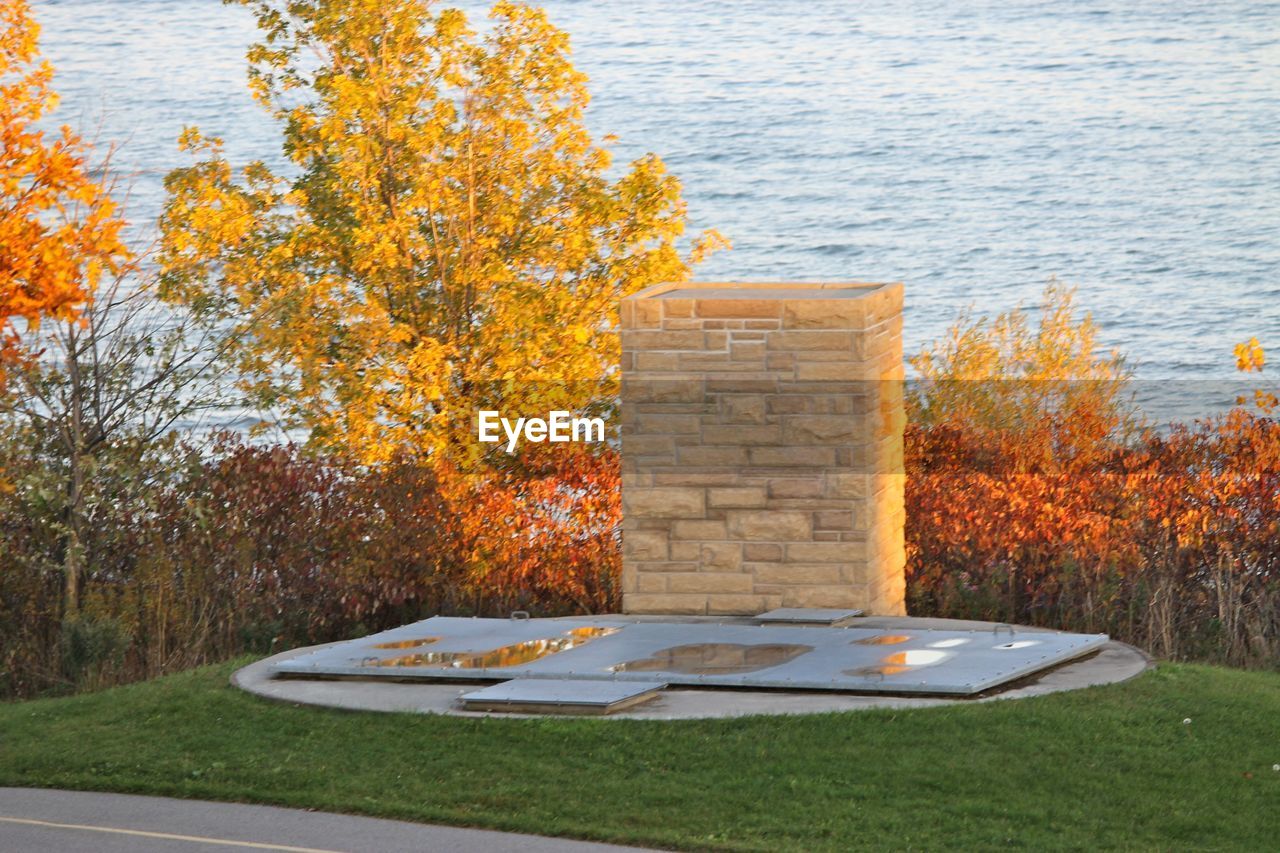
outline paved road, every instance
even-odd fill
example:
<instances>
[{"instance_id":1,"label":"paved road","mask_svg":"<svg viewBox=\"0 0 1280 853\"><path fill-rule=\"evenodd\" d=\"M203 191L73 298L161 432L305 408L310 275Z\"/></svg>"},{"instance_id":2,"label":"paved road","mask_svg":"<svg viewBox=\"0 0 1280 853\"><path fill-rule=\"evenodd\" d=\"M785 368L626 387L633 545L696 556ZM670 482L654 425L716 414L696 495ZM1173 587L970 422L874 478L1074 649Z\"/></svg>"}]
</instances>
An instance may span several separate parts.
<instances>
[{"instance_id":1,"label":"paved road","mask_svg":"<svg viewBox=\"0 0 1280 853\"><path fill-rule=\"evenodd\" d=\"M220 853L239 851L290 851L294 853L424 853L616 853L638 849L523 835L410 823L273 807L112 794L33 789L0 788L0 852L14 853Z\"/></svg>"}]
</instances>

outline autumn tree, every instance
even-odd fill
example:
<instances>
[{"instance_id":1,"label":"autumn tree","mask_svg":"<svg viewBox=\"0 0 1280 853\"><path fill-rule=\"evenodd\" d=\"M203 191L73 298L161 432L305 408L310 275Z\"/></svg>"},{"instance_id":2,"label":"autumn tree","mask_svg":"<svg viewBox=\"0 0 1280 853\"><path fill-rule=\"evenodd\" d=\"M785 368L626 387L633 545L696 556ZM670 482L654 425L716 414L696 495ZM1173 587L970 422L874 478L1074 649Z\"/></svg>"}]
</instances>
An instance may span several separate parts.
<instances>
[{"instance_id":1,"label":"autumn tree","mask_svg":"<svg viewBox=\"0 0 1280 853\"><path fill-rule=\"evenodd\" d=\"M312 440L349 450L372 462L404 452L465 454L478 407L522 413L582 406L617 361L616 304L620 296L652 282L682 279L719 238L708 232L683 256L676 245L686 223L679 183L656 156L645 156L611 180L609 152L592 141L582 119L588 99L585 77L570 63L568 38L537 8L499 1L484 32L473 31L463 13L428 0L237 0L254 9L263 39L249 51L251 90L282 128L285 170L257 162L235 171L218 141L188 129L180 142L198 161L171 174L162 222L164 279L168 294L240 327L240 359L257 399L311 430Z\"/></svg>"},{"instance_id":2,"label":"autumn tree","mask_svg":"<svg viewBox=\"0 0 1280 853\"><path fill-rule=\"evenodd\" d=\"M176 310L158 298L154 278L132 273L101 282L74 318L48 320L26 336L23 344L39 350L40 356L12 365L7 389L0 396L0 444L24 457L26 470L12 482L0 469L0 489L19 490L31 500L27 513L41 522L51 536L64 579L62 612L69 618L79 614L83 578L94 562L93 540L114 526L123 527L122 517L139 513L137 498L169 475L170 450L181 432L199 422L203 414L224 404L224 352L228 344L220 329L198 322L188 311Z\"/></svg>"},{"instance_id":3,"label":"autumn tree","mask_svg":"<svg viewBox=\"0 0 1280 853\"><path fill-rule=\"evenodd\" d=\"M0 0L0 382L4 380L6 362L11 363L21 353L18 320L35 327L43 317L66 318L74 316L77 306L89 298L101 275L119 273L130 257L120 238L123 224L104 182L94 179L88 160L89 146L66 125L52 135L39 128L39 123L57 104L57 96L51 89L52 67L38 57L38 27L25 0Z\"/></svg>"},{"instance_id":4,"label":"autumn tree","mask_svg":"<svg viewBox=\"0 0 1280 853\"><path fill-rule=\"evenodd\" d=\"M1077 312L1073 290L1052 279L1044 290L1038 325L1033 327L1027 312L1018 308L992 318L964 315L953 325L943 341L926 348L909 360L920 378L908 400L910 421L926 428L947 424L978 434L1003 437L1007 445L1038 459L1086 455L1105 449L1110 440L1134 436L1142 427L1141 419L1124 383L1132 376L1119 352L1101 349L1091 315Z\"/></svg>"}]
</instances>

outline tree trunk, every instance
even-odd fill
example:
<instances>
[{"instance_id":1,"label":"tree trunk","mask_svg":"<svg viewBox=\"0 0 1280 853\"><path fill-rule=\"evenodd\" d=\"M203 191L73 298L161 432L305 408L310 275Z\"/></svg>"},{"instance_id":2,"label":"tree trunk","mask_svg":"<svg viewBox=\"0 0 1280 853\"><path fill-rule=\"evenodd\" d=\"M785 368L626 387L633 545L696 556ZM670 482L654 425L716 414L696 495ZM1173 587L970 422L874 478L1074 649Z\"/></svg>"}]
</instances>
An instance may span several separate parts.
<instances>
[{"instance_id":1,"label":"tree trunk","mask_svg":"<svg viewBox=\"0 0 1280 853\"><path fill-rule=\"evenodd\" d=\"M82 573L83 549L81 506L83 490L82 460L78 448L71 454L66 515L67 534L64 561L64 619L70 619L78 616L80 599L80 582Z\"/></svg>"}]
</instances>

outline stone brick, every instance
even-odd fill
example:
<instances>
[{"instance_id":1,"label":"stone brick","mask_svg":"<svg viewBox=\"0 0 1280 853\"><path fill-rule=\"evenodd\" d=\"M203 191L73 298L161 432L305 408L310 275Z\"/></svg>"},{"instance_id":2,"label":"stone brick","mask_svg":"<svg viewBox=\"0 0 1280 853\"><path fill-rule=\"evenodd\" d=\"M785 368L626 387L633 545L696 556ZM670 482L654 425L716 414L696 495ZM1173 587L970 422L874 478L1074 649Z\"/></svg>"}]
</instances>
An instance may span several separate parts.
<instances>
[{"instance_id":1,"label":"stone brick","mask_svg":"<svg viewBox=\"0 0 1280 853\"><path fill-rule=\"evenodd\" d=\"M788 562L766 563L752 566L754 576L757 582L765 584L792 585L812 584L827 585L836 585L842 582L839 565L831 564L809 564Z\"/></svg>"},{"instance_id":2,"label":"stone brick","mask_svg":"<svg viewBox=\"0 0 1280 853\"><path fill-rule=\"evenodd\" d=\"M755 615L780 606L780 598L775 602L771 602L768 597L756 594L744 595L712 594L707 597L707 615Z\"/></svg>"},{"instance_id":3,"label":"stone brick","mask_svg":"<svg viewBox=\"0 0 1280 853\"><path fill-rule=\"evenodd\" d=\"M707 597L702 594L668 594L629 593L623 595L623 611L629 613L663 613L675 615L704 615L707 611Z\"/></svg>"},{"instance_id":4,"label":"stone brick","mask_svg":"<svg viewBox=\"0 0 1280 853\"><path fill-rule=\"evenodd\" d=\"M702 430L703 442L712 445L731 445L745 446L760 445L765 446L778 444L782 438L782 429L780 425L733 425L704 426Z\"/></svg>"},{"instance_id":5,"label":"stone brick","mask_svg":"<svg viewBox=\"0 0 1280 853\"><path fill-rule=\"evenodd\" d=\"M721 403L724 421L731 423L762 424L767 420L767 407L765 395L752 394L750 395L726 395L721 398Z\"/></svg>"},{"instance_id":6,"label":"stone brick","mask_svg":"<svg viewBox=\"0 0 1280 853\"><path fill-rule=\"evenodd\" d=\"M874 365L866 362L858 362L849 361L839 362L797 363L795 367L795 378L800 381L854 381L866 379L875 374L876 370Z\"/></svg>"},{"instance_id":7,"label":"stone brick","mask_svg":"<svg viewBox=\"0 0 1280 853\"><path fill-rule=\"evenodd\" d=\"M798 299L785 303L782 319L784 329L819 329L860 330L866 327L867 320L867 312L860 300L850 301L842 305L834 300L804 300Z\"/></svg>"},{"instance_id":8,"label":"stone brick","mask_svg":"<svg viewBox=\"0 0 1280 853\"><path fill-rule=\"evenodd\" d=\"M694 304L693 300L687 299L661 299L664 318L689 317L694 317Z\"/></svg>"},{"instance_id":9,"label":"stone brick","mask_svg":"<svg viewBox=\"0 0 1280 853\"><path fill-rule=\"evenodd\" d=\"M656 470L652 475L652 485L661 486L671 486L734 487L740 478L727 471L719 470L702 470L694 469L690 470L677 467L673 467L669 470Z\"/></svg>"},{"instance_id":10,"label":"stone brick","mask_svg":"<svg viewBox=\"0 0 1280 853\"><path fill-rule=\"evenodd\" d=\"M735 299L716 299L712 300L697 300L695 310L696 316L704 318L740 319L753 318L777 318L781 316L781 305L777 300Z\"/></svg>"},{"instance_id":11,"label":"stone brick","mask_svg":"<svg viewBox=\"0 0 1280 853\"><path fill-rule=\"evenodd\" d=\"M803 479L783 479L771 478L767 487L769 499L808 499L821 497L824 489L824 483L816 476Z\"/></svg>"},{"instance_id":12,"label":"stone brick","mask_svg":"<svg viewBox=\"0 0 1280 853\"><path fill-rule=\"evenodd\" d=\"M671 542L669 546L670 559L674 561L699 562L701 561L703 543L696 540L677 540Z\"/></svg>"},{"instance_id":13,"label":"stone brick","mask_svg":"<svg viewBox=\"0 0 1280 853\"><path fill-rule=\"evenodd\" d=\"M662 593L667 592L667 583L666 578L669 576L665 574L657 574L650 572L645 572L636 574L636 588L633 592L646 593Z\"/></svg>"},{"instance_id":14,"label":"stone brick","mask_svg":"<svg viewBox=\"0 0 1280 853\"><path fill-rule=\"evenodd\" d=\"M701 429L701 420L698 415L690 414L640 414L635 418L638 430L644 434L655 434L669 436L685 433L698 433Z\"/></svg>"},{"instance_id":15,"label":"stone brick","mask_svg":"<svg viewBox=\"0 0 1280 853\"><path fill-rule=\"evenodd\" d=\"M756 543L746 543L742 546L743 560L754 562L768 562L779 561L783 559L783 546L772 543Z\"/></svg>"},{"instance_id":16,"label":"stone brick","mask_svg":"<svg viewBox=\"0 0 1280 853\"><path fill-rule=\"evenodd\" d=\"M703 516L705 508L705 492L699 488L655 487L623 490L623 513L641 518L686 518Z\"/></svg>"},{"instance_id":17,"label":"stone brick","mask_svg":"<svg viewBox=\"0 0 1280 853\"><path fill-rule=\"evenodd\" d=\"M789 542L786 546L786 557L788 561L807 562L844 563L865 560L866 547L859 543L841 542L812 542Z\"/></svg>"},{"instance_id":18,"label":"stone brick","mask_svg":"<svg viewBox=\"0 0 1280 853\"><path fill-rule=\"evenodd\" d=\"M861 473L837 472L828 472L826 476L826 495L833 497L856 499L866 498L868 492L868 475Z\"/></svg>"},{"instance_id":19,"label":"stone brick","mask_svg":"<svg viewBox=\"0 0 1280 853\"><path fill-rule=\"evenodd\" d=\"M752 592L753 579L751 575L738 572L724 572L700 571L692 574L671 574L667 576L668 590L673 593L719 593L740 594Z\"/></svg>"},{"instance_id":20,"label":"stone brick","mask_svg":"<svg viewBox=\"0 0 1280 853\"><path fill-rule=\"evenodd\" d=\"M621 332L623 347L630 350L667 351L702 351L704 347L704 333L700 330L670 331L662 330L625 330Z\"/></svg>"},{"instance_id":21,"label":"stone brick","mask_svg":"<svg viewBox=\"0 0 1280 853\"><path fill-rule=\"evenodd\" d=\"M812 531L810 514L804 512L768 510L760 511L738 511L730 510L727 516L728 531L734 536L744 541L783 541L808 539Z\"/></svg>"},{"instance_id":22,"label":"stone brick","mask_svg":"<svg viewBox=\"0 0 1280 853\"><path fill-rule=\"evenodd\" d=\"M742 552L743 546L738 543L710 543L701 545L700 556L700 564L703 571L739 571L742 564Z\"/></svg>"},{"instance_id":23,"label":"stone brick","mask_svg":"<svg viewBox=\"0 0 1280 853\"><path fill-rule=\"evenodd\" d=\"M842 330L798 331L790 331L782 330L769 335L767 339L768 349L794 353L808 351L833 351L848 352L853 350L855 337L851 332Z\"/></svg>"},{"instance_id":24,"label":"stone brick","mask_svg":"<svg viewBox=\"0 0 1280 853\"><path fill-rule=\"evenodd\" d=\"M765 489L760 487L737 487L733 488L709 488L706 497L707 506L718 508L751 508L764 507L767 500Z\"/></svg>"},{"instance_id":25,"label":"stone brick","mask_svg":"<svg viewBox=\"0 0 1280 853\"><path fill-rule=\"evenodd\" d=\"M644 381L635 375L653 372L673 372L679 370L679 352L650 352L639 350L630 351L634 368L630 382L637 384ZM630 394L636 394L633 389Z\"/></svg>"},{"instance_id":26,"label":"stone brick","mask_svg":"<svg viewBox=\"0 0 1280 853\"><path fill-rule=\"evenodd\" d=\"M727 531L726 522L721 520L677 520L671 525L671 538L680 540L721 541L727 539Z\"/></svg>"},{"instance_id":27,"label":"stone brick","mask_svg":"<svg viewBox=\"0 0 1280 853\"><path fill-rule=\"evenodd\" d=\"M668 533L663 530L624 530L622 534L624 553L629 560L649 561L654 560L666 560L668 556Z\"/></svg>"},{"instance_id":28,"label":"stone brick","mask_svg":"<svg viewBox=\"0 0 1280 853\"><path fill-rule=\"evenodd\" d=\"M853 510L841 511L831 511L819 511L814 513L814 524L816 530L852 530L854 526L854 514Z\"/></svg>"},{"instance_id":29,"label":"stone brick","mask_svg":"<svg viewBox=\"0 0 1280 853\"><path fill-rule=\"evenodd\" d=\"M752 447L749 451L749 463L753 466L772 466L790 468L829 468L835 464L835 454L833 449L822 447Z\"/></svg>"},{"instance_id":30,"label":"stone brick","mask_svg":"<svg viewBox=\"0 0 1280 853\"><path fill-rule=\"evenodd\" d=\"M624 433L623 440L626 454L648 456L670 454L674 457L675 451L675 443L672 437L667 435L643 435L632 433Z\"/></svg>"},{"instance_id":31,"label":"stone brick","mask_svg":"<svg viewBox=\"0 0 1280 853\"><path fill-rule=\"evenodd\" d=\"M681 465L693 467L711 467L730 466L736 469L748 462L748 455L745 448L736 446L720 447L696 446L680 447L677 452L677 457ZM623 449L625 454L626 448L624 440Z\"/></svg>"},{"instance_id":32,"label":"stone brick","mask_svg":"<svg viewBox=\"0 0 1280 853\"><path fill-rule=\"evenodd\" d=\"M849 416L835 415L795 415L784 417L783 441L793 444L819 444L848 443L857 439L856 421Z\"/></svg>"},{"instance_id":33,"label":"stone brick","mask_svg":"<svg viewBox=\"0 0 1280 853\"><path fill-rule=\"evenodd\" d=\"M693 572L698 570L698 563L695 561L685 562L677 561L650 561L646 562L636 562L634 565L643 569L645 573L660 572L666 573L671 572Z\"/></svg>"},{"instance_id":34,"label":"stone brick","mask_svg":"<svg viewBox=\"0 0 1280 853\"><path fill-rule=\"evenodd\" d=\"M773 393L778 389L779 379L775 377L718 377L705 379L705 389L708 394L737 393Z\"/></svg>"},{"instance_id":35,"label":"stone brick","mask_svg":"<svg viewBox=\"0 0 1280 853\"><path fill-rule=\"evenodd\" d=\"M840 585L791 586L782 592L782 607L818 608L866 609L868 605L865 588Z\"/></svg>"}]
</instances>

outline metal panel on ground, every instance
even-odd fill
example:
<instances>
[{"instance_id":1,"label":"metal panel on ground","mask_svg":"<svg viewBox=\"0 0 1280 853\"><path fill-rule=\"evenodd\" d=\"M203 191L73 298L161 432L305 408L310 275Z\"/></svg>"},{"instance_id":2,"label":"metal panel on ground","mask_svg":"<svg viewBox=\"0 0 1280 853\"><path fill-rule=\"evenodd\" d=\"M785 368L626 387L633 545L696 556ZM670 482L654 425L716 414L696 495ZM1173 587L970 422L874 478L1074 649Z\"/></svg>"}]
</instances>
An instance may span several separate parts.
<instances>
[{"instance_id":1,"label":"metal panel on ground","mask_svg":"<svg viewBox=\"0 0 1280 853\"><path fill-rule=\"evenodd\" d=\"M275 674L295 676L345 676L401 679L454 679L480 681L520 679L576 679L614 681L660 681L675 685L826 690L904 694L967 695L984 691L1097 650L1108 641L1108 636L1036 631L949 630L887 629L643 621L603 618L505 620L435 617L409 626L322 649L273 665Z\"/></svg>"},{"instance_id":2,"label":"metal panel on ground","mask_svg":"<svg viewBox=\"0 0 1280 853\"><path fill-rule=\"evenodd\" d=\"M755 621L764 624L825 625L840 625L863 615L863 611L854 609L790 608L779 608L761 614L755 617Z\"/></svg>"},{"instance_id":3,"label":"metal panel on ground","mask_svg":"<svg viewBox=\"0 0 1280 853\"><path fill-rule=\"evenodd\" d=\"M622 710L655 698L667 684L660 682L641 682L565 679L517 679L496 684L462 696L461 700L464 710L539 713L586 714L602 715Z\"/></svg>"}]
</instances>

